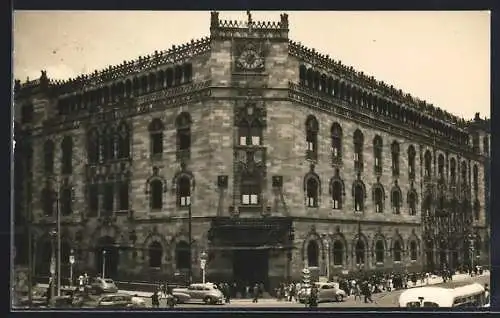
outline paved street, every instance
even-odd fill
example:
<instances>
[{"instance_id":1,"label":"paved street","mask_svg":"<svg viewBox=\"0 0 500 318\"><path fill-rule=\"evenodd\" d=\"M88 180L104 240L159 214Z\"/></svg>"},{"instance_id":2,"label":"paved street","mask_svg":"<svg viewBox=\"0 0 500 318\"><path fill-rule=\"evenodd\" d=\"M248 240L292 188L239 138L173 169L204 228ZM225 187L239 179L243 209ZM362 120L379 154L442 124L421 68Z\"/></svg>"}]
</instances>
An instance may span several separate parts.
<instances>
[{"instance_id":1,"label":"paved street","mask_svg":"<svg viewBox=\"0 0 500 318\"><path fill-rule=\"evenodd\" d=\"M337 308L360 307L397 307L399 295L405 290L398 290L398 291L378 293L373 295L374 303L365 303L361 300L354 301L354 297L350 296L343 303L322 303L318 306L321 308ZM198 308L202 309L208 307L215 307L248 308L270 307L281 308L304 308L305 305L298 303L279 301L275 299L262 299L257 303L252 303L251 299L234 299L230 304L218 305L188 304L183 304L178 307L183 308ZM458 284L462 284L466 281L475 282L482 284L489 284L490 277L489 275L490 274L478 277L472 277L464 278L450 282L444 283L434 284L434 286L441 286L452 287ZM150 298L145 298L149 307L151 307L151 302ZM165 306L165 299L160 302L162 307Z\"/></svg>"}]
</instances>

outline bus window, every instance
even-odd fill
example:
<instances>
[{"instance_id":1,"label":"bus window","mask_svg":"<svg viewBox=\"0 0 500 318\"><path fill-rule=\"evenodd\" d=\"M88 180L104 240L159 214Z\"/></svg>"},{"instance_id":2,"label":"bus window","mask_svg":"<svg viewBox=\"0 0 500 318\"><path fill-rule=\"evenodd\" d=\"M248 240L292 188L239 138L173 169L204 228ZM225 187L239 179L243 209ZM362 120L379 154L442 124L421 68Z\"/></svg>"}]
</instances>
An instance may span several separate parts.
<instances>
[{"instance_id":1,"label":"bus window","mask_svg":"<svg viewBox=\"0 0 500 318\"><path fill-rule=\"evenodd\" d=\"M423 307L430 308L437 308L440 306L436 303L432 302L424 302L423 305Z\"/></svg>"},{"instance_id":2,"label":"bus window","mask_svg":"<svg viewBox=\"0 0 500 318\"><path fill-rule=\"evenodd\" d=\"M420 308L421 306L420 302L414 301L416 302L408 302L406 305L407 308Z\"/></svg>"}]
</instances>

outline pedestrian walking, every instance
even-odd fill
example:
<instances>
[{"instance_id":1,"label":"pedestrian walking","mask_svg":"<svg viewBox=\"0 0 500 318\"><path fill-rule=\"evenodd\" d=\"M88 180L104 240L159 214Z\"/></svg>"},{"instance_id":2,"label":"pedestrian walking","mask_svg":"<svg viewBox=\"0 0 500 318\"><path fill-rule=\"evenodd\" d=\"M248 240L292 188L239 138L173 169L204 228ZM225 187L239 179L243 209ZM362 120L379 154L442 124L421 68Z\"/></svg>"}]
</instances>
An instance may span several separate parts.
<instances>
[{"instance_id":1,"label":"pedestrian walking","mask_svg":"<svg viewBox=\"0 0 500 318\"><path fill-rule=\"evenodd\" d=\"M318 306L318 289L316 285L317 284L313 284L311 288L311 290L309 298L309 308L317 308Z\"/></svg>"},{"instance_id":2,"label":"pedestrian walking","mask_svg":"<svg viewBox=\"0 0 500 318\"><path fill-rule=\"evenodd\" d=\"M155 308L159 308L159 298L158 291L155 291L151 297L152 301L152 307Z\"/></svg>"},{"instance_id":3,"label":"pedestrian walking","mask_svg":"<svg viewBox=\"0 0 500 318\"><path fill-rule=\"evenodd\" d=\"M353 291L354 297L355 302L359 297L359 300L361 300L361 289L359 285L360 284L356 284L354 287Z\"/></svg>"},{"instance_id":4,"label":"pedestrian walking","mask_svg":"<svg viewBox=\"0 0 500 318\"><path fill-rule=\"evenodd\" d=\"M252 303L258 303L258 300L260 292L259 288L259 284L255 283L254 287L253 288L253 298Z\"/></svg>"}]
</instances>

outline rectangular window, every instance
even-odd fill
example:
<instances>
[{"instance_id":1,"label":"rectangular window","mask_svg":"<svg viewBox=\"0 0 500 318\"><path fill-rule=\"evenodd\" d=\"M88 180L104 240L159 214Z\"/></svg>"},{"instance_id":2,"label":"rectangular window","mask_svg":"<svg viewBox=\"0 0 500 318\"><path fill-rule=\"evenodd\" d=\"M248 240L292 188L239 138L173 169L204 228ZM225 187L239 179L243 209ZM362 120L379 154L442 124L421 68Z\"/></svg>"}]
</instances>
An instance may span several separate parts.
<instances>
[{"instance_id":1,"label":"rectangular window","mask_svg":"<svg viewBox=\"0 0 500 318\"><path fill-rule=\"evenodd\" d=\"M333 208L335 209L339 209L339 201L337 200L333 200Z\"/></svg>"},{"instance_id":2,"label":"rectangular window","mask_svg":"<svg viewBox=\"0 0 500 318\"><path fill-rule=\"evenodd\" d=\"M190 196L185 196L187 197L181 197L180 200L180 205L183 206L189 206L191 202L190 201Z\"/></svg>"},{"instance_id":3,"label":"rectangular window","mask_svg":"<svg viewBox=\"0 0 500 318\"><path fill-rule=\"evenodd\" d=\"M308 151L312 151L316 150L314 148L314 143L309 141L307 143L307 149Z\"/></svg>"},{"instance_id":4,"label":"rectangular window","mask_svg":"<svg viewBox=\"0 0 500 318\"><path fill-rule=\"evenodd\" d=\"M247 140L246 136L240 136L239 139L239 145L242 146L246 146L247 144Z\"/></svg>"},{"instance_id":5,"label":"rectangular window","mask_svg":"<svg viewBox=\"0 0 500 318\"><path fill-rule=\"evenodd\" d=\"M260 137L258 136L253 136L251 137L252 139L252 145L256 146L260 145Z\"/></svg>"},{"instance_id":6,"label":"rectangular window","mask_svg":"<svg viewBox=\"0 0 500 318\"><path fill-rule=\"evenodd\" d=\"M103 194L104 204L103 209L105 214L110 214L113 212L114 206L114 189L113 184L108 184L104 185L104 196Z\"/></svg>"},{"instance_id":7,"label":"rectangular window","mask_svg":"<svg viewBox=\"0 0 500 318\"><path fill-rule=\"evenodd\" d=\"M254 204L252 205L258 204L258 195L254 194L251 194L250 197L250 204Z\"/></svg>"},{"instance_id":8,"label":"rectangular window","mask_svg":"<svg viewBox=\"0 0 500 318\"><path fill-rule=\"evenodd\" d=\"M98 189L98 185L94 184L90 185L89 184L88 193L88 198L89 216L97 216L99 208L99 198L98 193L99 193Z\"/></svg>"},{"instance_id":9,"label":"rectangular window","mask_svg":"<svg viewBox=\"0 0 500 318\"><path fill-rule=\"evenodd\" d=\"M129 210L129 186L128 182L123 182L120 184L119 195L119 210L121 211L125 211Z\"/></svg>"},{"instance_id":10,"label":"rectangular window","mask_svg":"<svg viewBox=\"0 0 500 318\"><path fill-rule=\"evenodd\" d=\"M250 195L246 194L243 194L242 197L242 204L245 205L249 205L250 203Z\"/></svg>"},{"instance_id":11,"label":"rectangular window","mask_svg":"<svg viewBox=\"0 0 500 318\"><path fill-rule=\"evenodd\" d=\"M151 134L151 154L154 155L158 155L163 153L163 134L161 133L154 133L156 134Z\"/></svg>"}]
</instances>

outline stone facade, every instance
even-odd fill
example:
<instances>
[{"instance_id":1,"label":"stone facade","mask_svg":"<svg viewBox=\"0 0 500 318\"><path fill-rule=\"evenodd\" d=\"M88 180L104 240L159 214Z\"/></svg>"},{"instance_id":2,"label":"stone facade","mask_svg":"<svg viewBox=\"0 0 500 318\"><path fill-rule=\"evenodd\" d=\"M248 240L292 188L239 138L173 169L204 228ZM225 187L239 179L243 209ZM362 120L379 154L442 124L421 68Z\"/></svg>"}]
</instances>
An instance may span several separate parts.
<instances>
[{"instance_id":1,"label":"stone facade","mask_svg":"<svg viewBox=\"0 0 500 318\"><path fill-rule=\"evenodd\" d=\"M25 135L16 148L31 144L33 156L15 166L30 170L33 196L20 205L25 214L31 212L34 223L35 263L46 262L48 233L55 225L55 216L44 215L42 190L47 183L56 188L66 183L72 190L72 214L61 216L63 268L70 248L75 250L78 268L100 271L99 240L103 237L111 237L115 263L108 263L117 279L170 279L177 274L185 274L185 268L178 268L181 242L189 242L189 215L191 211L191 255L192 273L196 280L201 276L200 252L209 251L207 274L214 279L230 279L234 271L231 250L216 250L211 234L212 221L217 218L266 220L266 218L291 220L293 235L280 237L280 244L290 244L287 248L271 247L268 260L269 285L288 278L297 278L305 266L318 267L321 275L335 275L360 270L420 270L429 263L424 241L429 238L422 203L427 190L439 185L437 157L446 157L444 183L451 189L449 163L452 157L467 164L467 194L454 190L445 190L447 201L455 195L476 198L472 183L472 166L478 166L480 214L466 230L485 241L488 237L485 213L484 163L489 154L482 141L476 154L467 143L448 142L441 137L422 134L421 129L399 120L366 109L367 99L339 98L333 93L320 94L303 84L302 67L317 69L344 83L351 83L344 73L352 70L289 41L287 16L283 14L280 22L268 25L257 22L227 26L212 12L211 38L195 42L105 71L63 83L50 81L44 72L39 80L21 85L16 81L16 117L19 129ZM250 211L242 204L239 185L240 171L237 167L238 144L237 109L253 102L265 112L265 126L262 130L263 174L258 208ZM62 100L73 94L135 80L144 74L150 79L143 92L108 106L104 105L95 113L82 112L63 116L56 112ZM124 122L129 129L130 156L121 160L93 165L88 160L88 131L95 126L101 129L117 126ZM96 217L89 214L89 175L98 175L97 180L105 180L111 174L126 176L128 183L128 208L105 216L101 211ZM186 64L191 64L192 72L176 85L155 90L151 75L161 69ZM262 70L237 70L238 56L248 43L254 43L263 54L264 66ZM176 121L179 115L185 113L191 117L189 157L179 157ZM161 156L152 156L149 125L156 118L164 124ZM62 154L61 142L69 134L73 139L72 174L61 175ZM315 158L308 158L306 119L313 115L318 124ZM481 139L488 138L488 129L474 128L466 123L452 124L456 117L446 117L447 127L456 127L453 133L471 136L479 131ZM335 122L342 128L341 161L332 163L331 127ZM55 144L54 173L48 175L44 169L44 145L48 138ZM182 175L190 179L190 208L178 204L179 179ZM358 129L363 135L363 170L358 172L355 163L354 134ZM307 179L313 175L319 182L317 204L308 207ZM151 209L151 180L161 180L161 209ZM364 210L355 212L354 187L362 183L364 191ZM374 140L377 135L382 139L381 171L375 169ZM342 183L341 208L336 208L332 194L335 179ZM399 174L392 174L392 147L395 141L399 146ZM374 188L379 184L383 187L382 210L376 213ZM427 150L432 154L432 172L428 179L424 178L424 157ZM410 145L416 150L414 177L410 178L408 156ZM352 89L373 89L373 81L359 75L367 81L353 84ZM408 194L413 189L417 196L415 214L410 213ZM400 189L399 213L392 208L393 189ZM33 107L31 123L22 119L24 107ZM488 261L488 251L484 246L478 259L483 263ZM402 96L396 90L387 88L387 92L379 96ZM153 256L151 245L158 242L161 250ZM437 247L433 247L433 263L439 264ZM426 106L415 112L427 119ZM228 178L227 186L219 183L221 176ZM36 275L46 276L42 265ZM362 241L364 248L360 253L358 241ZM431 210L436 210L435 193ZM113 206L120 205L116 194ZM153 265L151 258L161 259ZM26 186L15 191L27 191ZM451 252L447 249L447 263Z\"/></svg>"}]
</instances>

